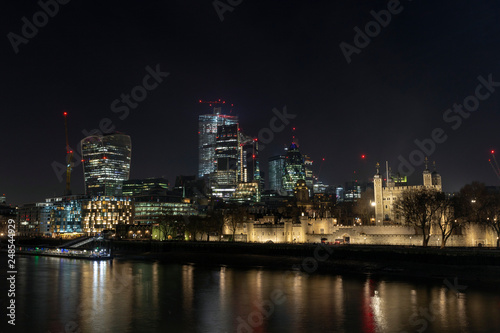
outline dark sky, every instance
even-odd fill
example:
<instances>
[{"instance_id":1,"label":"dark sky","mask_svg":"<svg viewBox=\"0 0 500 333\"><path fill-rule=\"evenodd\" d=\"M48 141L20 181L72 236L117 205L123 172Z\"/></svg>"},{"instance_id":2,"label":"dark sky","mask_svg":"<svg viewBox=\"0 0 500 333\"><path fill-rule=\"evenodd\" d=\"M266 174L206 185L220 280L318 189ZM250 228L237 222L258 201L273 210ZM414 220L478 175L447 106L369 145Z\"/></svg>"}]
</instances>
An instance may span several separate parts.
<instances>
[{"instance_id":1,"label":"dark sky","mask_svg":"<svg viewBox=\"0 0 500 333\"><path fill-rule=\"evenodd\" d=\"M197 100L222 98L235 104L233 112L240 117L241 129L254 136L269 125L274 107L280 110L286 105L288 112L298 116L262 151L261 162L267 170L267 157L279 153L290 140L292 127L296 127L301 151L311 156L318 172L321 158L326 158L319 178L328 184L336 185L352 179L354 169L366 180L375 173L374 163L388 161L396 170L399 156L408 157L417 147L413 140L429 139L434 128L442 128L448 139L437 145L429 160L436 160L446 191L454 191L475 179L494 186L500 183L488 162L490 149L499 149L499 120L500 88L479 104L479 108L454 129L442 119L445 111L474 93L480 76L500 82L500 5L499 1L457 0L401 0L403 8L348 64L339 46L342 41L353 45L356 26L363 29L373 18L370 12L386 9L388 1L359 0L327 1L243 1L220 19L211 1L121 0L92 1L74 0L60 6L59 11L15 52L7 35L11 32L22 36L23 16L33 23L33 17L41 8L36 1L19 1L0 3L1 51L0 109L2 113L1 134L0 190L10 203L34 202L64 192L64 183L59 181L51 165L55 161L64 163L65 153L63 109L69 112L70 144L75 147L83 137L82 131L97 128L102 119L109 118L117 130L130 135L133 144L131 178L166 176L173 183L176 175L197 173L197 116L209 110ZM147 65L171 74L122 120L111 109L111 103L142 83ZM82 166L73 169L73 192L83 192ZM415 183L421 182L421 164L409 178Z\"/></svg>"}]
</instances>

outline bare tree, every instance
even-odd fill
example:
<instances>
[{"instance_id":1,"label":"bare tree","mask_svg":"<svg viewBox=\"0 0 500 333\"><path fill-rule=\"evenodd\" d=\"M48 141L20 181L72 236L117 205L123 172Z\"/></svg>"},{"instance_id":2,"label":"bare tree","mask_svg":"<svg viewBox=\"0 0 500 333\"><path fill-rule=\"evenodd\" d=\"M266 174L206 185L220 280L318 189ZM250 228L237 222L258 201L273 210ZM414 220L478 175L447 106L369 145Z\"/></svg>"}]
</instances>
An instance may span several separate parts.
<instances>
[{"instance_id":1,"label":"bare tree","mask_svg":"<svg viewBox=\"0 0 500 333\"><path fill-rule=\"evenodd\" d=\"M232 241L234 241L237 228L240 223L247 219L247 212L245 207L236 205L230 205L225 209L224 219L225 223L232 234Z\"/></svg>"},{"instance_id":2,"label":"bare tree","mask_svg":"<svg viewBox=\"0 0 500 333\"><path fill-rule=\"evenodd\" d=\"M177 219L176 217L172 215L163 214L158 217L158 221L159 239L162 240L167 240L170 235L173 238L177 236Z\"/></svg>"},{"instance_id":3,"label":"bare tree","mask_svg":"<svg viewBox=\"0 0 500 333\"><path fill-rule=\"evenodd\" d=\"M394 207L395 207L396 213L403 217L406 222L407 223L421 230L423 237L423 247L427 246L429 241L431 225L437 218L439 208L438 197L442 193L434 189L422 188L418 189L412 189L404 191L401 197L396 200Z\"/></svg>"},{"instance_id":4,"label":"bare tree","mask_svg":"<svg viewBox=\"0 0 500 333\"><path fill-rule=\"evenodd\" d=\"M441 235L441 249L445 247L447 242L449 238L461 225L463 220L459 218L458 214L459 210L457 209L458 203L457 198L451 198L442 194L437 196L437 203L438 208L436 216L436 220L434 224L440 231Z\"/></svg>"},{"instance_id":5,"label":"bare tree","mask_svg":"<svg viewBox=\"0 0 500 333\"><path fill-rule=\"evenodd\" d=\"M465 185L460 191L461 206L464 214L468 217L469 220L485 226L493 231L497 236L497 240L496 244L497 248L500 248L500 193L493 190L489 191L483 183L473 182L473 183Z\"/></svg>"}]
</instances>

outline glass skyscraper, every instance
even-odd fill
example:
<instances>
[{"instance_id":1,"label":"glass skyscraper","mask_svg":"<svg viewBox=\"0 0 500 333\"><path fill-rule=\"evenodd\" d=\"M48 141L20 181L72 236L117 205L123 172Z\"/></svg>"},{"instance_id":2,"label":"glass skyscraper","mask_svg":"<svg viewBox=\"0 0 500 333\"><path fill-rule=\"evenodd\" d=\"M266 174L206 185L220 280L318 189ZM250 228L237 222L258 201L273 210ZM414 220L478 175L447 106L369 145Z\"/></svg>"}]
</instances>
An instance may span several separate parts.
<instances>
[{"instance_id":1,"label":"glass skyscraper","mask_svg":"<svg viewBox=\"0 0 500 333\"><path fill-rule=\"evenodd\" d=\"M239 165L238 167L239 150L238 124L232 124L228 125L222 125L218 126L217 131L215 149L215 159L216 167L214 172L210 176L210 185L215 196L225 198L231 197L236 189L238 182L238 175Z\"/></svg>"},{"instance_id":2,"label":"glass skyscraper","mask_svg":"<svg viewBox=\"0 0 500 333\"><path fill-rule=\"evenodd\" d=\"M301 153L300 153L298 145L293 142L292 143L287 151L285 158L285 165L283 179L283 188L289 195L293 195L296 184L298 180L306 180L306 172L305 168L304 159Z\"/></svg>"},{"instance_id":3,"label":"glass skyscraper","mask_svg":"<svg viewBox=\"0 0 500 333\"><path fill-rule=\"evenodd\" d=\"M217 131L218 127L224 125L238 125L238 117L221 114L221 108L214 108L213 114L199 115L199 162L198 177L203 178L209 176L216 170L216 158L215 154Z\"/></svg>"},{"instance_id":4,"label":"glass skyscraper","mask_svg":"<svg viewBox=\"0 0 500 333\"><path fill-rule=\"evenodd\" d=\"M123 182L129 179L130 166L131 160L131 141L130 136L123 134L116 133L102 136L91 136L84 138L81 142L82 159L86 194L93 196L122 196L122 186Z\"/></svg>"},{"instance_id":5,"label":"glass skyscraper","mask_svg":"<svg viewBox=\"0 0 500 333\"><path fill-rule=\"evenodd\" d=\"M277 156L273 156L268 159L268 165L269 181L268 185L269 189L281 193L283 190L283 179L285 164L285 155L279 155Z\"/></svg>"}]
</instances>

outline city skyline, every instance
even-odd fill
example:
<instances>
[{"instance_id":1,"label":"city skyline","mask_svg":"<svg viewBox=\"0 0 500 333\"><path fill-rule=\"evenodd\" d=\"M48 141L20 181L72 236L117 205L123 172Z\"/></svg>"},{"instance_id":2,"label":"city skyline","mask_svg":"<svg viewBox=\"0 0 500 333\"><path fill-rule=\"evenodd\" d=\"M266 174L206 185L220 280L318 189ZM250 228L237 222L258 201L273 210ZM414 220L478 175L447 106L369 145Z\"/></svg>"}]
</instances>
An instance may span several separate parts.
<instances>
[{"instance_id":1,"label":"city skyline","mask_svg":"<svg viewBox=\"0 0 500 333\"><path fill-rule=\"evenodd\" d=\"M273 137L260 154L261 169L267 172L267 158L281 154L284 146L289 145L294 126L303 151L315 161L313 168L317 174L320 160L324 157L320 180L329 185L339 185L351 180L355 169L369 179L375 174L375 163L388 161L396 170L399 155L406 159L419 148L415 140L432 153L428 158L435 161L443 179L443 189L450 193L475 180L494 186L500 184L488 162L490 149L499 149L495 133L498 116L499 95L494 90L500 78L497 61L499 34L494 15L500 4L444 1L438 4L423 2L401 2L403 9L366 45L350 55L349 63L341 45L355 45L356 32L375 19L373 15L387 8L386 1L306 4L244 3L225 13L222 22L210 2L204 4L164 3L153 0L135 4L112 1L95 8L93 3L70 2L60 6L58 13L15 51L9 39L4 37L2 100L0 106L4 112L4 122L0 190L9 203L35 202L64 192L64 173L60 182L52 163L65 164L64 123L62 111L68 111L69 144L74 147L94 129L119 131L131 136L135 146L130 178L164 177L172 183L176 175L197 175L197 118L209 111L207 105L200 105L197 101L222 98L233 104L233 114L237 115L245 133L255 136L272 127L270 121L285 108L291 117L281 131L272 132ZM7 3L2 5L4 35L22 33L23 17L30 19L41 8L35 3ZM72 176L73 193L84 193L82 165L75 165ZM483 97L475 113L454 106L470 102L477 90ZM418 165L409 177L410 182L417 183L424 165ZM122 95L133 96L128 101Z\"/></svg>"}]
</instances>

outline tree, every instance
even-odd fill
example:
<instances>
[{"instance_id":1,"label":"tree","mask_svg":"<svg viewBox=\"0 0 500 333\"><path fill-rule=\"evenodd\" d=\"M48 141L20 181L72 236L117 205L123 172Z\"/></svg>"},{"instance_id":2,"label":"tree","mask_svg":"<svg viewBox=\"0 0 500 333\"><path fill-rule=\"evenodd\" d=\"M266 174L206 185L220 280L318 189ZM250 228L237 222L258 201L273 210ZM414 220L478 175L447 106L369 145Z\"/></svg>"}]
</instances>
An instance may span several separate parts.
<instances>
[{"instance_id":1,"label":"tree","mask_svg":"<svg viewBox=\"0 0 500 333\"><path fill-rule=\"evenodd\" d=\"M232 234L232 241L236 240L235 239L235 235L238 225L247 219L247 212L245 207L236 205L230 205L225 209L224 220L226 225Z\"/></svg>"},{"instance_id":2,"label":"tree","mask_svg":"<svg viewBox=\"0 0 500 333\"><path fill-rule=\"evenodd\" d=\"M459 211L458 206L459 200L455 197L450 198L442 194L437 196L437 206L438 208L436 216L435 226L440 230L441 236L441 249L445 247L446 243L449 238L461 225L462 219L458 215Z\"/></svg>"},{"instance_id":3,"label":"tree","mask_svg":"<svg viewBox=\"0 0 500 333\"><path fill-rule=\"evenodd\" d=\"M421 230L423 237L423 247L427 246L429 241L431 225L437 218L439 207L439 201L438 197L443 194L435 189L421 188L407 190L402 193L401 197L397 199L394 205L396 213L403 217L406 222L407 223Z\"/></svg>"},{"instance_id":4,"label":"tree","mask_svg":"<svg viewBox=\"0 0 500 333\"><path fill-rule=\"evenodd\" d=\"M167 240L170 235L172 238L177 236L177 217L173 215L164 214L159 216L158 221L159 239L161 240Z\"/></svg>"},{"instance_id":5,"label":"tree","mask_svg":"<svg viewBox=\"0 0 500 333\"><path fill-rule=\"evenodd\" d=\"M373 189L369 188L364 192L362 192L361 197L356 202L353 208L353 212L356 216L360 218L364 226L365 225L369 225L371 217L374 217L375 210L371 203L374 201L374 193Z\"/></svg>"},{"instance_id":6,"label":"tree","mask_svg":"<svg viewBox=\"0 0 500 333\"><path fill-rule=\"evenodd\" d=\"M463 212L471 222L475 222L484 226L492 230L497 236L496 248L500 248L500 193L493 190L489 191L483 183L475 182L466 185L460 190L461 206Z\"/></svg>"}]
</instances>

